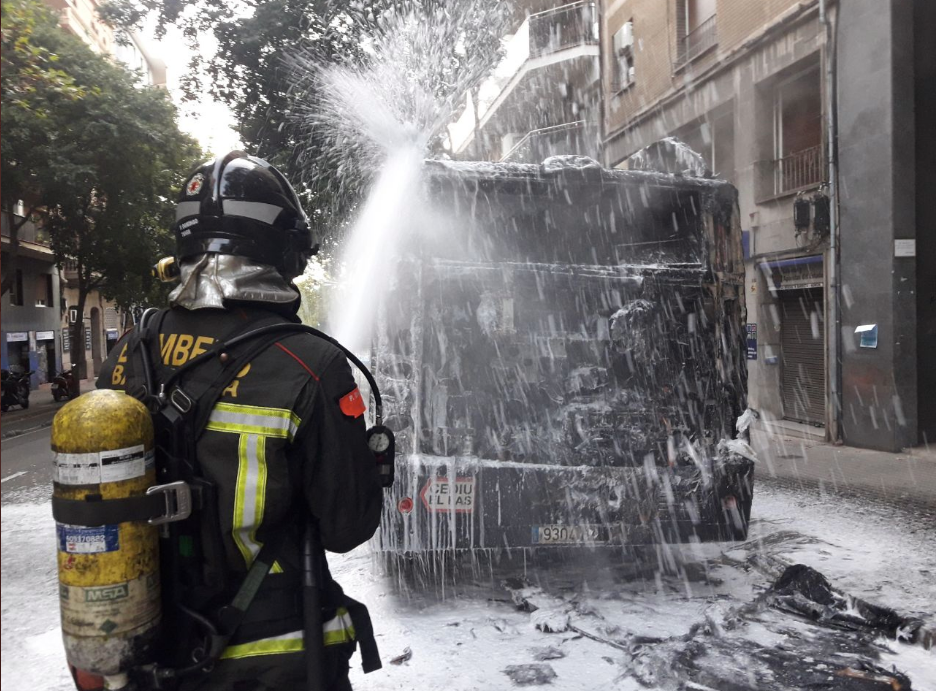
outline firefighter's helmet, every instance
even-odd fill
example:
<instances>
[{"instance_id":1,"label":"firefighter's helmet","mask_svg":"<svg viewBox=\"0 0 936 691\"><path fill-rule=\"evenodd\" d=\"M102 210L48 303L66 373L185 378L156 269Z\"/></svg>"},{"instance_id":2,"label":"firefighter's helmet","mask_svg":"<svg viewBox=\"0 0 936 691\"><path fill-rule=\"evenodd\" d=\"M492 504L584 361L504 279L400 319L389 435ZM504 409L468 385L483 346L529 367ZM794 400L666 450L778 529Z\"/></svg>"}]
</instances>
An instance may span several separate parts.
<instances>
[{"instance_id":1,"label":"firefighter's helmet","mask_svg":"<svg viewBox=\"0 0 936 691\"><path fill-rule=\"evenodd\" d=\"M280 171L266 161L238 150L201 165L187 179L181 192L176 211L175 231L177 244L177 259L181 261L198 255L214 253L247 257L262 264L273 266L288 280L300 275L309 259L318 249L296 192Z\"/></svg>"}]
</instances>

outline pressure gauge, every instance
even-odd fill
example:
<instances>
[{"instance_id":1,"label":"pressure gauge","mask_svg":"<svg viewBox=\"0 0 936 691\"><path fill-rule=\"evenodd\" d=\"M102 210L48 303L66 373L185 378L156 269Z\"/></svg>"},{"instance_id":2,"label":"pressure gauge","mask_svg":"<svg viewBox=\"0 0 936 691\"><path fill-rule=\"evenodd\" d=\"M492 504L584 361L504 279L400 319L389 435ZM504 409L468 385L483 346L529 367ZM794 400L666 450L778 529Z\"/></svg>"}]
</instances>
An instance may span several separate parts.
<instances>
[{"instance_id":1,"label":"pressure gauge","mask_svg":"<svg viewBox=\"0 0 936 691\"><path fill-rule=\"evenodd\" d=\"M392 486L394 478L395 452L395 439L392 431L383 425L379 425L367 430L366 437L368 447L374 455L377 465L381 484L385 489Z\"/></svg>"},{"instance_id":2,"label":"pressure gauge","mask_svg":"<svg viewBox=\"0 0 936 691\"><path fill-rule=\"evenodd\" d=\"M368 445L371 451L377 454L384 454L390 446L391 442L390 436L383 430L373 430L368 439Z\"/></svg>"}]
</instances>

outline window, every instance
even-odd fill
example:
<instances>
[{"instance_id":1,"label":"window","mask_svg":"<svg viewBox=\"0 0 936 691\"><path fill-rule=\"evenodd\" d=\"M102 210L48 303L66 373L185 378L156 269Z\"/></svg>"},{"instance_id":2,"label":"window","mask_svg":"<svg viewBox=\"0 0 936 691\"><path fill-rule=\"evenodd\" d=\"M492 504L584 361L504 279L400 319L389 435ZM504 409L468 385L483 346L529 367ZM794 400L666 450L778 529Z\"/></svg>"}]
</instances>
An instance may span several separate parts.
<instances>
[{"instance_id":1,"label":"window","mask_svg":"<svg viewBox=\"0 0 936 691\"><path fill-rule=\"evenodd\" d=\"M617 91L624 90L634 83L635 72L634 61L634 40L633 21L629 20L613 36L613 71L612 90Z\"/></svg>"},{"instance_id":2,"label":"window","mask_svg":"<svg viewBox=\"0 0 936 691\"><path fill-rule=\"evenodd\" d=\"M15 273L15 279L11 287L10 304L13 306L24 306L23 276L22 271L17 269Z\"/></svg>"},{"instance_id":3,"label":"window","mask_svg":"<svg viewBox=\"0 0 936 691\"><path fill-rule=\"evenodd\" d=\"M52 274L41 274L36 277L36 300L35 305L38 307L53 307Z\"/></svg>"},{"instance_id":4,"label":"window","mask_svg":"<svg viewBox=\"0 0 936 691\"><path fill-rule=\"evenodd\" d=\"M714 110L674 132L673 136L678 138L703 157L707 166L718 178L730 181L735 180L733 104L730 103Z\"/></svg>"},{"instance_id":5,"label":"window","mask_svg":"<svg viewBox=\"0 0 936 691\"><path fill-rule=\"evenodd\" d=\"M677 64L683 65L704 53L717 44L717 31L716 14L717 0L677 0L676 26L677 30Z\"/></svg>"},{"instance_id":6,"label":"window","mask_svg":"<svg viewBox=\"0 0 936 691\"><path fill-rule=\"evenodd\" d=\"M778 194L792 191L818 184L824 177L822 142L822 108L819 68L815 66L778 84L774 92L773 113L774 137L774 192Z\"/></svg>"},{"instance_id":7,"label":"window","mask_svg":"<svg viewBox=\"0 0 936 691\"><path fill-rule=\"evenodd\" d=\"M688 35L700 28L709 20L716 15L716 0L686 0L684 4L685 6L685 18Z\"/></svg>"}]
</instances>

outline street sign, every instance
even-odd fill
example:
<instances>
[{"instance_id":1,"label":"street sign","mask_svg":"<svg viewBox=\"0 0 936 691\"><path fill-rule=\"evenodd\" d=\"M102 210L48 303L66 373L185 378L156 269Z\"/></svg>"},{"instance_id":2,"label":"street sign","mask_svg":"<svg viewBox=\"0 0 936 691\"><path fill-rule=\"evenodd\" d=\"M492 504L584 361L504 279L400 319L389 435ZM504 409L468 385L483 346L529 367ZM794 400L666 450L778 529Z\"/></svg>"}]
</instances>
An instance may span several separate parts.
<instances>
[{"instance_id":1,"label":"street sign","mask_svg":"<svg viewBox=\"0 0 936 691\"><path fill-rule=\"evenodd\" d=\"M757 323L746 324L746 334L747 356L747 360L757 360Z\"/></svg>"},{"instance_id":2,"label":"street sign","mask_svg":"<svg viewBox=\"0 0 936 691\"><path fill-rule=\"evenodd\" d=\"M475 487L475 477L457 477L452 481L445 477L431 477L420 492L420 498L427 509L432 512L451 513L471 513L474 509Z\"/></svg>"}]
</instances>

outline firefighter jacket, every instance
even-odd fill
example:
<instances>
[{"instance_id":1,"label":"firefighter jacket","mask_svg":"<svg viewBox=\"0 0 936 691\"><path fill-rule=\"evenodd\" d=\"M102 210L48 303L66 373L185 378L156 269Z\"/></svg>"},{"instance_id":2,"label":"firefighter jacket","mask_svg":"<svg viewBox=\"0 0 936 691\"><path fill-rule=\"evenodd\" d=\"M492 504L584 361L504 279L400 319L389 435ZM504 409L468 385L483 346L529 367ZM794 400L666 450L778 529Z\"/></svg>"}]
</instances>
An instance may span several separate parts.
<instances>
[{"instance_id":1,"label":"firefighter jacket","mask_svg":"<svg viewBox=\"0 0 936 691\"><path fill-rule=\"evenodd\" d=\"M310 511L317 521L324 549L345 553L369 539L379 525L382 497L375 460L365 441L364 404L344 354L330 343L306 333L286 334L242 368L214 405L206 429L198 439L196 450L201 475L216 487L218 521L223 558L236 587L266 540L278 533L286 536L275 562L242 626L223 655L223 660L302 650L301 581L301 535ZM253 307L189 311L179 307L167 311L159 329L159 361L155 368L159 379L248 323L260 325L297 320ZM112 350L99 375L97 387L125 389L132 362L127 353L129 339L125 336ZM326 589L326 607L332 607L325 628L326 644L353 641L353 628L340 599L340 588Z\"/></svg>"}]
</instances>

